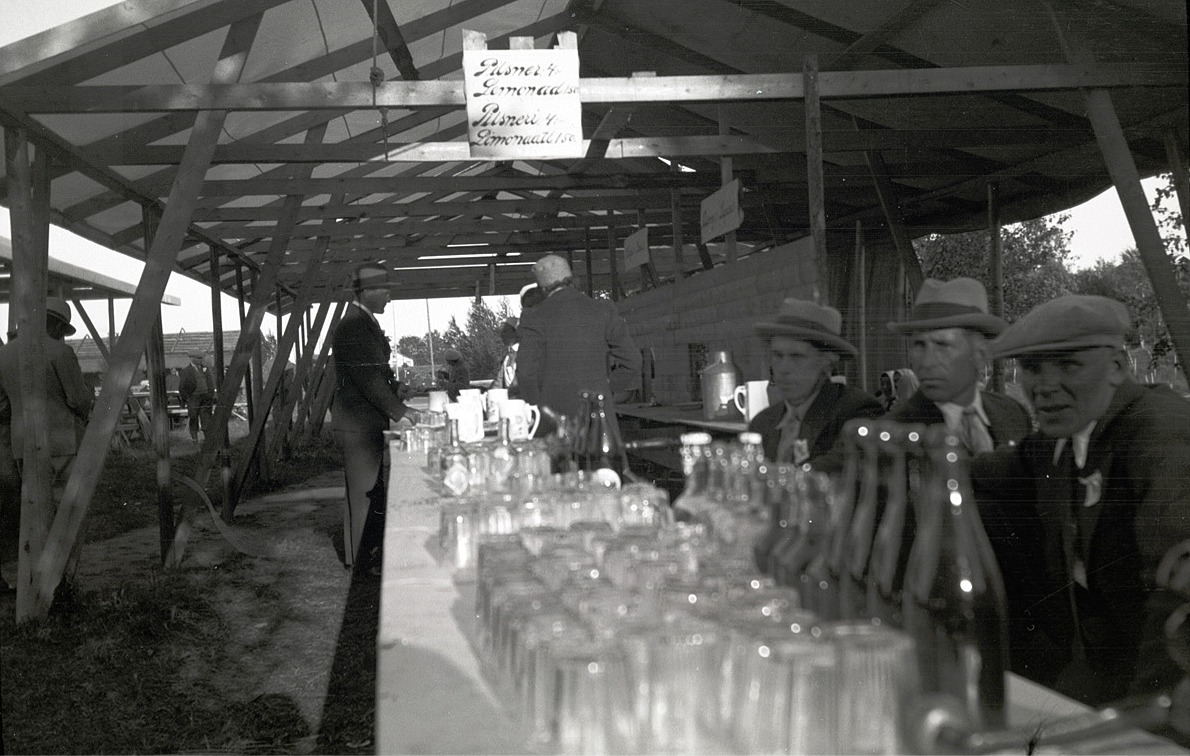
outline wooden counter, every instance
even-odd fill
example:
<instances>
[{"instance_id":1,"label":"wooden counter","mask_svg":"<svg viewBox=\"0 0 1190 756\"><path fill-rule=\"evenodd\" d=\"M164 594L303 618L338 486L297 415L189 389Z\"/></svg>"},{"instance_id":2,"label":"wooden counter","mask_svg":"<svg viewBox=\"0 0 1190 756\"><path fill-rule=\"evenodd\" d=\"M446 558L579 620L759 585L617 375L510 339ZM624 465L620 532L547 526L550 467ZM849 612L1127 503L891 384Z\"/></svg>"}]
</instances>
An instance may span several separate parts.
<instances>
[{"instance_id":1,"label":"wooden counter","mask_svg":"<svg viewBox=\"0 0 1190 756\"><path fill-rule=\"evenodd\" d=\"M408 454L394 453L389 483L378 646L376 708L376 754L529 754L522 742L514 709L495 692L474 651L474 583L455 583L450 566L437 546L439 508L435 485ZM1059 716L1088 711L1084 706L1022 678L1009 675L1010 720L1015 727L1034 727ZM1138 730L1064 750L1070 753L1187 753L1172 743Z\"/></svg>"}]
</instances>

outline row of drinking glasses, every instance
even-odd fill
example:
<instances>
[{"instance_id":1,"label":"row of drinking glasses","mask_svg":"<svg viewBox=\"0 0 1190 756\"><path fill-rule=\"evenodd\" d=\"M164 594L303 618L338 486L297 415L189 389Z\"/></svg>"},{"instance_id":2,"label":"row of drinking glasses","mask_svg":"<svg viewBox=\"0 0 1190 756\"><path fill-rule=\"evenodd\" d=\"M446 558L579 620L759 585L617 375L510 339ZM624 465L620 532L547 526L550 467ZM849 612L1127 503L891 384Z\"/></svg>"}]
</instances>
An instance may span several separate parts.
<instances>
[{"instance_id":1,"label":"row of drinking glasses","mask_svg":"<svg viewBox=\"0 0 1190 756\"><path fill-rule=\"evenodd\" d=\"M485 537L478 548L476 649L503 692L519 702L530 743L564 753L711 753L732 750L749 753L903 753L900 710L916 688L912 640L902 632L864 622L823 622L800 606L798 593L754 572L747 560L715 552L701 528L628 526L614 530L609 524L580 521L567 527L531 526L516 533Z\"/></svg>"},{"instance_id":2,"label":"row of drinking glasses","mask_svg":"<svg viewBox=\"0 0 1190 756\"><path fill-rule=\"evenodd\" d=\"M551 530L604 528L610 532L638 526L653 533L669 522L670 510L668 496L664 490L645 483L628 484L618 490L589 485L583 472L537 476L535 489L527 492L479 493L474 488L464 497L444 501L440 514L439 545L445 557L456 569L456 577L466 579L474 569L481 539L491 536L525 532L527 539L536 531L544 538Z\"/></svg>"}]
</instances>

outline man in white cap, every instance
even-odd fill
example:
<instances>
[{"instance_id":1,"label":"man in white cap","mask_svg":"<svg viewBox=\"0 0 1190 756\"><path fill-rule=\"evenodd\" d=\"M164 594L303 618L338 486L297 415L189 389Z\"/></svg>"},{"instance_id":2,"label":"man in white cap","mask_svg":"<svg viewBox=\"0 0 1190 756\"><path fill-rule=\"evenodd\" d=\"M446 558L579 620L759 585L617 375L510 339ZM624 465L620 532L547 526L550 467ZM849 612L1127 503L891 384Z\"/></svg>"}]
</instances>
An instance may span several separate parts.
<instances>
[{"instance_id":1,"label":"man in white cap","mask_svg":"<svg viewBox=\"0 0 1190 756\"><path fill-rule=\"evenodd\" d=\"M378 573L386 500L386 483L383 467L385 445L383 433L393 423L407 417L416 424L419 415L403 403L407 392L397 380L390 365L391 347L375 315L384 312L391 295L388 269L381 265L365 264L357 269L353 278L354 299L347 308L332 337L332 353L335 363L336 389L331 409L334 434L343 452L347 499L344 510L344 562L347 567L355 566L358 574Z\"/></svg>"},{"instance_id":2,"label":"man in white cap","mask_svg":"<svg viewBox=\"0 0 1190 756\"><path fill-rule=\"evenodd\" d=\"M209 433L209 426L212 420L217 388L215 384L214 374L205 362L205 353L199 349L189 352L190 363L182 369L179 375L178 397L187 406L189 434L197 442L200 429L204 434Z\"/></svg>"},{"instance_id":3,"label":"man in white cap","mask_svg":"<svg viewBox=\"0 0 1190 756\"><path fill-rule=\"evenodd\" d=\"M517 362L517 378L522 398L531 404L544 405L561 415L572 416L578 411L581 390L605 394L611 401L613 380L620 386L635 385L639 378L641 355L630 336L625 322L611 302L593 299L572 287L572 274L568 262L558 255L547 254L533 265L533 272L539 286L546 296L544 301L523 312L519 328L521 341Z\"/></svg>"},{"instance_id":4,"label":"man in white cap","mask_svg":"<svg viewBox=\"0 0 1190 756\"><path fill-rule=\"evenodd\" d=\"M94 401L93 392L84 380L75 352L63 340L74 333L69 305L61 297L48 297L46 304L46 327L43 335L45 354L45 415L38 420L44 424L48 434L52 495L54 507L60 500ZM15 339L0 348L0 416L9 422L11 447L18 471L22 471L26 450L27 429L25 423L23 398L19 377L19 339ZM68 581L77 564L81 541L76 541L66 571Z\"/></svg>"},{"instance_id":5,"label":"man in white cap","mask_svg":"<svg viewBox=\"0 0 1190 756\"><path fill-rule=\"evenodd\" d=\"M1069 294L1034 308L992 343L993 355L1018 359L1026 395L1037 415L1039 429L1016 446L976 458L971 471L981 510L1005 573L1029 576L1008 587L1014 627L1014 653L1035 662L1034 677L1085 703L1100 705L1127 695L1171 690L1184 674L1170 657L1162 627L1183 601L1159 578L1159 565L1170 552L1190 548L1190 403L1166 387L1137 384L1130 376L1124 340L1131 326L1127 308L1112 298Z\"/></svg>"},{"instance_id":6,"label":"man in white cap","mask_svg":"<svg viewBox=\"0 0 1190 756\"><path fill-rule=\"evenodd\" d=\"M834 447L845 423L852 418L872 418L881 415L884 409L876 398L856 388L829 380L841 356L857 356L857 349L841 337L841 315L836 309L795 298L786 298L775 318L755 324L755 332L767 341L770 378L783 400L758 413L750 423L749 430L760 433L766 458L779 463L811 463Z\"/></svg>"},{"instance_id":7,"label":"man in white cap","mask_svg":"<svg viewBox=\"0 0 1190 756\"><path fill-rule=\"evenodd\" d=\"M910 366L919 382L918 390L910 398L899 397L898 405L889 415L890 419L907 423L942 424L959 435L972 455L989 451L998 446L1014 443L1026 435L1033 427L1027 410L1012 398L983 389L979 382L989 359L988 340L999 334L1007 325L1003 320L987 313L987 294L982 284L974 279L961 277L948 281L925 279L906 321L887 323L888 329L908 336Z\"/></svg>"}]
</instances>

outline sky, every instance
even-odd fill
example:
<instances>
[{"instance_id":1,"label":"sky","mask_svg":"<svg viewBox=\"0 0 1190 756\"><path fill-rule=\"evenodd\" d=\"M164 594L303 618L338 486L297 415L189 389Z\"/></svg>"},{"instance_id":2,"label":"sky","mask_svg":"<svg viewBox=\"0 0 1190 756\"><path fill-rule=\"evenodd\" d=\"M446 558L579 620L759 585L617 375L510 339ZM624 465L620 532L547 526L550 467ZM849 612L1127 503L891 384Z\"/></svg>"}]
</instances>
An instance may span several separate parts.
<instances>
[{"instance_id":1,"label":"sky","mask_svg":"<svg viewBox=\"0 0 1190 756\"><path fill-rule=\"evenodd\" d=\"M1096 197L1065 212L1071 217L1063 226L1074 234L1070 243L1074 268L1090 267L1101 259L1114 260L1126 249L1135 248L1135 243L1114 189L1109 189ZM23 38L115 3L111 0L0 0L0 46ZM470 298L393 301L379 319L394 343L405 335L424 335L428 327L444 332L452 316L464 325ZM143 264L122 254L113 252L64 230L52 226L50 240L51 254L55 257L131 283L138 281ZM212 330L209 287L175 273L165 292L181 299L181 306L162 306L163 330L168 333ZM238 304L225 294L222 299L224 330L239 330ZM107 307L98 302L87 310L101 334L108 333ZM487 297L486 301L494 310L502 299L508 302L515 315L520 309L516 297ZM0 236L11 237L8 210L0 207ZM120 331L129 301L116 302L116 330ZM1155 178L1142 182L1151 203L1157 186ZM263 327L266 333L276 333L276 319L268 316ZM0 303L0 325L7 324L7 306Z\"/></svg>"}]
</instances>

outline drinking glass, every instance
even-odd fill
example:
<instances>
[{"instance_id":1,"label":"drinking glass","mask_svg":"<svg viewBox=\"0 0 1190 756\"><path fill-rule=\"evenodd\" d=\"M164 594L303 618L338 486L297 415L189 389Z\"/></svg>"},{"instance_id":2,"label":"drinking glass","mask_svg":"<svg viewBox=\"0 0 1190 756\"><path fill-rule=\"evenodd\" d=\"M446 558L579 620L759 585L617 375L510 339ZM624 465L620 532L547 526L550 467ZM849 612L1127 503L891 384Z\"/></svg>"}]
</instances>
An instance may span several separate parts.
<instances>
[{"instance_id":1,"label":"drinking glass","mask_svg":"<svg viewBox=\"0 0 1190 756\"><path fill-rule=\"evenodd\" d=\"M826 626L826 638L837 648L839 671L839 708L837 745L841 752L857 754L892 754L905 752L906 742L901 727L903 708L918 692L914 644L913 637L902 631L861 621L834 622Z\"/></svg>"}]
</instances>

